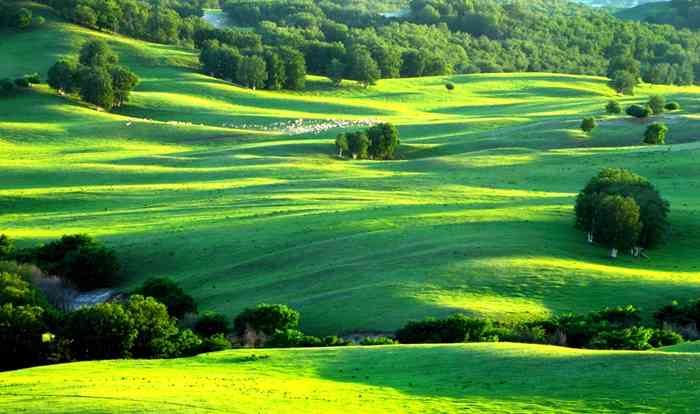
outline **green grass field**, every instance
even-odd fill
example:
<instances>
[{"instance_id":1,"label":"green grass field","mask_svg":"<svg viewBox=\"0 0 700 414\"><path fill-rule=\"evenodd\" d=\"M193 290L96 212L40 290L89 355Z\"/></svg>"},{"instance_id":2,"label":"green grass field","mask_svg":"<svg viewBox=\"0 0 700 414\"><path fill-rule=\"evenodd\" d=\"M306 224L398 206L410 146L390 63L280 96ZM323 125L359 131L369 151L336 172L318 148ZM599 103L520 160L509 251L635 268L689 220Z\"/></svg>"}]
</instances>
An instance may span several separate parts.
<instances>
[{"instance_id":1,"label":"green grass field","mask_svg":"<svg viewBox=\"0 0 700 414\"><path fill-rule=\"evenodd\" d=\"M0 374L0 410L4 413L118 413L205 412L230 413L348 413L386 412L417 413L474 412L483 413L694 413L700 400L696 389L700 371L700 355L687 353L585 351L554 347L505 344L477 344L274 350L242 350L203 355L189 359L158 361L102 361L43 367Z\"/></svg>"},{"instance_id":2,"label":"green grass field","mask_svg":"<svg viewBox=\"0 0 700 414\"><path fill-rule=\"evenodd\" d=\"M197 73L195 52L91 31L49 19L45 28L19 34L5 34L0 40L0 78L38 71L43 75L58 56L75 54L83 41L96 36L107 40L142 80L128 106L110 115L54 93L44 85L17 96L0 100L0 212L0 230L28 246L77 231L92 234L115 248L123 264L124 288L134 287L147 277L171 277L196 297L202 309L214 309L233 315L244 307L263 302L286 303L302 311L302 328L313 335L393 330L411 319L460 312L508 320L541 317L565 311L583 312L613 305L636 304L648 314L670 300L696 298L700 293L700 227L698 223L700 175L698 132L700 87L643 86L636 97L620 99L624 102L641 102L657 92L682 103L684 111L665 115L671 146L660 148L639 147L645 124L622 117L602 117L603 105L614 96L603 78L546 74L493 74L383 81L366 90L349 83L336 90L324 79L311 77L304 93L250 91ZM651 179L672 203L673 240L662 249L649 252L650 259L607 259L605 249L589 246L573 225L573 198L591 176L607 166L627 167ZM353 162L334 159L332 141L338 130L317 134L292 135L274 130L274 124L302 118L309 120L383 120L398 124L402 138L401 160L388 162ZM582 117L601 114L600 127L587 137L578 128ZM443 88L446 79L457 85L452 93Z\"/></svg>"}]
</instances>

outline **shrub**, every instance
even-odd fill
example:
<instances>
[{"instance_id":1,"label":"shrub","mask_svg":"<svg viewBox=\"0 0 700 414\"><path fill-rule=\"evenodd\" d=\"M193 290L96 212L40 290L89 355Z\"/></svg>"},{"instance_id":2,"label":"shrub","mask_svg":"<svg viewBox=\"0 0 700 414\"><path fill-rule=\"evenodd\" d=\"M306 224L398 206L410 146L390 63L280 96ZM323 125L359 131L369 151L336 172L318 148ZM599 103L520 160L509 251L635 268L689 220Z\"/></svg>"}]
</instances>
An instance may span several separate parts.
<instances>
[{"instance_id":1,"label":"shrub","mask_svg":"<svg viewBox=\"0 0 700 414\"><path fill-rule=\"evenodd\" d=\"M28 82L31 84L39 84L42 82L38 73L32 73L34 74L29 74L24 77L28 80Z\"/></svg>"},{"instance_id":2,"label":"shrub","mask_svg":"<svg viewBox=\"0 0 700 414\"><path fill-rule=\"evenodd\" d=\"M277 331L294 330L298 330L299 324L299 313L295 310L285 305L280 305L260 304L253 308L247 308L234 319L234 332L239 336L243 336L247 330L251 329L269 336L274 334Z\"/></svg>"},{"instance_id":3,"label":"shrub","mask_svg":"<svg viewBox=\"0 0 700 414\"><path fill-rule=\"evenodd\" d=\"M445 84L445 88L449 91L451 91L455 89L455 87L454 83L448 82L446 83Z\"/></svg>"},{"instance_id":4,"label":"shrub","mask_svg":"<svg viewBox=\"0 0 700 414\"><path fill-rule=\"evenodd\" d=\"M202 339L202 341L199 352L205 353L208 352L213 352L222 351L226 350L231 349L231 343L223 334L219 333Z\"/></svg>"},{"instance_id":5,"label":"shrub","mask_svg":"<svg viewBox=\"0 0 700 414\"><path fill-rule=\"evenodd\" d=\"M78 66L73 62L65 60L59 60L53 65L51 67L48 72L47 83L54 89L60 92L71 93L75 92L79 89L78 74Z\"/></svg>"},{"instance_id":6,"label":"shrub","mask_svg":"<svg viewBox=\"0 0 700 414\"><path fill-rule=\"evenodd\" d=\"M444 319L439 319L429 318L422 321L410 321L402 328L396 332L396 339L401 343L445 343L478 342L488 341L492 339L486 335L492 326L490 320L468 317L460 314L456 314Z\"/></svg>"},{"instance_id":7,"label":"shrub","mask_svg":"<svg viewBox=\"0 0 700 414\"><path fill-rule=\"evenodd\" d=\"M359 344L363 346L370 346L393 345L399 343L392 338L386 337L378 337L374 338L370 337L365 337Z\"/></svg>"},{"instance_id":8,"label":"shrub","mask_svg":"<svg viewBox=\"0 0 700 414\"><path fill-rule=\"evenodd\" d=\"M178 355L177 342L173 340L178 331L174 321L168 314L166 306L151 297L144 297L140 295L133 295L129 299L124 307L131 317L134 325L138 332L134 340L133 347L130 352L134 357L141 358L165 358Z\"/></svg>"},{"instance_id":9,"label":"shrub","mask_svg":"<svg viewBox=\"0 0 700 414\"><path fill-rule=\"evenodd\" d=\"M38 305L42 304L37 291L27 280L25 280L19 275L6 272L2 272L0 275L0 305L11 303L16 306L27 305Z\"/></svg>"},{"instance_id":10,"label":"shrub","mask_svg":"<svg viewBox=\"0 0 700 414\"><path fill-rule=\"evenodd\" d=\"M212 312L205 312L198 318L194 326L193 331L197 334L204 338L207 338L219 334L225 335L229 333L230 330L229 325L228 318L224 315Z\"/></svg>"},{"instance_id":11,"label":"shrub","mask_svg":"<svg viewBox=\"0 0 700 414\"><path fill-rule=\"evenodd\" d=\"M14 91L15 87L15 86L14 82L10 79L0 79L0 93L5 94L3 95L8 95Z\"/></svg>"},{"instance_id":12,"label":"shrub","mask_svg":"<svg viewBox=\"0 0 700 414\"><path fill-rule=\"evenodd\" d=\"M582 131L586 133L590 132L597 127L596 119L592 117L588 117L583 119L581 126Z\"/></svg>"},{"instance_id":13,"label":"shrub","mask_svg":"<svg viewBox=\"0 0 700 414\"><path fill-rule=\"evenodd\" d=\"M645 132L643 142L650 145L664 145L666 136L668 129L667 125L662 123L655 123L648 126Z\"/></svg>"},{"instance_id":14,"label":"shrub","mask_svg":"<svg viewBox=\"0 0 700 414\"><path fill-rule=\"evenodd\" d=\"M669 111L676 111L681 109L681 107L679 103L677 102L670 102L665 105L665 109Z\"/></svg>"},{"instance_id":15,"label":"shrub","mask_svg":"<svg viewBox=\"0 0 700 414\"><path fill-rule=\"evenodd\" d=\"M627 108L626 113L631 116L638 118L647 118L652 115L653 111L648 106L632 105Z\"/></svg>"},{"instance_id":16,"label":"shrub","mask_svg":"<svg viewBox=\"0 0 700 414\"><path fill-rule=\"evenodd\" d=\"M629 328L640 324L642 320L640 311L637 307L630 305L622 307L605 308L604 310L596 312L590 314L590 319L595 323L599 323L604 322L609 325L620 328Z\"/></svg>"},{"instance_id":17,"label":"shrub","mask_svg":"<svg viewBox=\"0 0 700 414\"><path fill-rule=\"evenodd\" d=\"M30 83L28 79L29 78L24 77L20 78L15 79L14 83L16 87L21 88L28 88L30 87Z\"/></svg>"},{"instance_id":18,"label":"shrub","mask_svg":"<svg viewBox=\"0 0 700 414\"><path fill-rule=\"evenodd\" d=\"M54 241L38 248L34 254L38 266L48 273L69 280L82 290L110 287L116 284L119 265L114 251L106 247L86 234L63 236L60 240Z\"/></svg>"},{"instance_id":19,"label":"shrub","mask_svg":"<svg viewBox=\"0 0 700 414\"><path fill-rule=\"evenodd\" d=\"M373 126L367 130L367 136L370 142L368 153L371 158L386 160L394 158L394 153L400 142L397 128L393 125L389 123L383 123Z\"/></svg>"},{"instance_id":20,"label":"shrub","mask_svg":"<svg viewBox=\"0 0 700 414\"><path fill-rule=\"evenodd\" d=\"M320 347L325 345L320 338L306 335L301 331L294 329L284 329L275 331L265 344L266 347L277 348L306 347Z\"/></svg>"},{"instance_id":21,"label":"shrub","mask_svg":"<svg viewBox=\"0 0 700 414\"><path fill-rule=\"evenodd\" d=\"M612 114L618 114L622 113L622 108L619 102L612 100L610 101L609 101L605 108L607 113Z\"/></svg>"},{"instance_id":22,"label":"shrub","mask_svg":"<svg viewBox=\"0 0 700 414\"><path fill-rule=\"evenodd\" d=\"M170 338L174 352L173 357L185 357L197 355L198 353L203 352L202 348L204 343L203 340L189 329L185 329L179 331L174 337Z\"/></svg>"},{"instance_id":23,"label":"shrub","mask_svg":"<svg viewBox=\"0 0 700 414\"><path fill-rule=\"evenodd\" d=\"M14 241L4 234L0 234L0 260L8 260L13 258L16 250L15 246Z\"/></svg>"},{"instance_id":24,"label":"shrub","mask_svg":"<svg viewBox=\"0 0 700 414\"><path fill-rule=\"evenodd\" d=\"M646 350L652 348L649 342L654 333L653 329L642 327L632 327L627 329L604 331L597 334L588 346L595 349L639 350Z\"/></svg>"},{"instance_id":25,"label":"shrub","mask_svg":"<svg viewBox=\"0 0 700 414\"><path fill-rule=\"evenodd\" d=\"M173 281L166 278L152 278L145 281L141 287L132 293L155 298L159 302L164 304L167 308L170 315L180 319L184 317L186 313L196 313L197 309L194 299Z\"/></svg>"},{"instance_id":26,"label":"shrub","mask_svg":"<svg viewBox=\"0 0 700 414\"><path fill-rule=\"evenodd\" d=\"M651 338L649 339L649 343L652 347L656 348L675 345L683 342L683 337L677 333L673 331L665 329L655 329L652 334Z\"/></svg>"},{"instance_id":27,"label":"shrub","mask_svg":"<svg viewBox=\"0 0 700 414\"><path fill-rule=\"evenodd\" d=\"M656 95L651 97L648 103L648 105L651 109L653 113L653 114L657 115L663 113L665 109L666 101L664 97L659 95Z\"/></svg>"}]
</instances>

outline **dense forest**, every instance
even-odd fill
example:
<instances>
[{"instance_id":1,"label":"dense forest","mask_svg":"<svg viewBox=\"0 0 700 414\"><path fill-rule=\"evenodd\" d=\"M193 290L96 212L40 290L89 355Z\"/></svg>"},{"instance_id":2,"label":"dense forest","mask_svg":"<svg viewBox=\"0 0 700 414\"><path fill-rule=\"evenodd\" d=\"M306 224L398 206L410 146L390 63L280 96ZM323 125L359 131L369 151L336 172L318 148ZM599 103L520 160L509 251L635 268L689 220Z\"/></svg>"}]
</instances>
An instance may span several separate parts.
<instances>
[{"instance_id":1,"label":"dense forest","mask_svg":"<svg viewBox=\"0 0 700 414\"><path fill-rule=\"evenodd\" d=\"M700 29L700 1L696 0L674 0L665 2L661 5L646 5L630 12L643 15L643 20L650 23L659 24L669 24L679 28L689 28L695 30Z\"/></svg>"},{"instance_id":2,"label":"dense forest","mask_svg":"<svg viewBox=\"0 0 700 414\"><path fill-rule=\"evenodd\" d=\"M226 0L222 7L236 28L216 29L202 19L203 8L211 6L209 0L146 0L44 0L66 18L81 25L156 42L192 46L202 50L201 62L206 73L254 88L302 89L306 72L329 77L337 84L348 78L370 86L381 78L407 77L488 72L552 72L609 76L620 92L631 91L638 78L651 83L688 85L700 79L700 33L690 30L618 19L605 11L561 0L423 0L374 2L366 0ZM674 0L673 6L688 16L698 10L697 0ZM5 21L19 21L14 25L26 25L27 17L14 14ZM401 12L385 13L402 6Z\"/></svg>"}]
</instances>

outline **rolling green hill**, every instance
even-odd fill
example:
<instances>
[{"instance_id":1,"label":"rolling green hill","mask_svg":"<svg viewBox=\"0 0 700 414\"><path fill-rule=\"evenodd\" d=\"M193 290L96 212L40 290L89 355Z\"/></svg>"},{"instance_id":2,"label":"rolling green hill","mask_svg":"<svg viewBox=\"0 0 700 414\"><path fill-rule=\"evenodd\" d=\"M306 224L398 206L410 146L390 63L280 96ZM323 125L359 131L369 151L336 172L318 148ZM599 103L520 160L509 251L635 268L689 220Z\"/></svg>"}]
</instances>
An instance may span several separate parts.
<instances>
[{"instance_id":1,"label":"rolling green hill","mask_svg":"<svg viewBox=\"0 0 700 414\"><path fill-rule=\"evenodd\" d=\"M643 101L657 92L682 103L685 111L666 115L671 147L638 147L645 125L622 117L603 117L593 135L585 136L578 128L583 115L600 114L606 101L615 97L603 78L545 74L491 74L382 81L368 90L349 84L338 90L322 78L311 78L305 93L251 91L196 73L196 52L100 33L49 19L46 28L3 36L0 42L0 77L45 70L61 55L74 54L86 38L104 38L142 79L130 104L117 113L104 113L52 92L44 85L0 103L1 230L26 246L68 233L87 232L115 247L122 262L125 289L153 276L172 277L196 297L201 306L232 314L259 302L286 303L302 311L302 329L313 334L393 330L412 318L443 315L457 311L509 320L537 317L567 311L581 312L613 305L637 304L648 313L673 299L696 298L700 292L700 273L698 212L700 177L697 110L700 87L643 86L637 97L620 99L626 103ZM589 246L573 225L573 198L591 176L607 166L627 167L651 179L672 203L673 239L666 248L649 252L650 259L607 259L605 249ZM334 159L332 141L338 129L314 133L310 123L386 120L399 125L403 147L400 160L389 162L351 162ZM302 129L288 124L299 119L306 120ZM457 86L451 93L443 85L448 80Z\"/></svg>"},{"instance_id":2,"label":"rolling green hill","mask_svg":"<svg viewBox=\"0 0 700 414\"><path fill-rule=\"evenodd\" d=\"M700 400L694 386L700 373L700 355L684 353L584 351L553 347L504 344L393 346L374 348L345 348L270 350L242 350L203 355L195 358L175 360L89 362L36 368L0 374L0 410L4 413L66 413L87 412L94 413L219 412L234 413L267 412L288 413L311 412L343 413L394 412L417 413L431 412L528 413L692 413Z\"/></svg>"}]
</instances>

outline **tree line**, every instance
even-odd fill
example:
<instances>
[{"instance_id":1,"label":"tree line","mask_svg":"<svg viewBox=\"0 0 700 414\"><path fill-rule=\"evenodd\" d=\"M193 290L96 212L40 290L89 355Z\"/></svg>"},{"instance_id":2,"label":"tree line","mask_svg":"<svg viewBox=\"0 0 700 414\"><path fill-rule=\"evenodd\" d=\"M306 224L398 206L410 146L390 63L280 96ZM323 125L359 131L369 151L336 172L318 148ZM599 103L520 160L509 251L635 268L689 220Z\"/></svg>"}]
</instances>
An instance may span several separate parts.
<instances>
[{"instance_id":1,"label":"tree line","mask_svg":"<svg viewBox=\"0 0 700 414\"><path fill-rule=\"evenodd\" d=\"M647 82L688 85L700 78L700 33L668 27L620 20L603 11L554 0L545 0L502 2L494 0L412 0L406 16L387 17L362 9L352 12L340 12L337 1L279 0L250 1L246 0L227 0L222 7L237 25L252 27L266 45L296 47L304 54L309 72L336 80L349 79L371 84L381 78L408 77L483 72L555 72L598 75L619 78L629 74L635 84L640 78Z\"/></svg>"},{"instance_id":2,"label":"tree line","mask_svg":"<svg viewBox=\"0 0 700 414\"><path fill-rule=\"evenodd\" d=\"M6 29L23 30L40 26L46 21L42 16L34 16L32 10L14 2L0 1L0 29Z\"/></svg>"}]
</instances>

